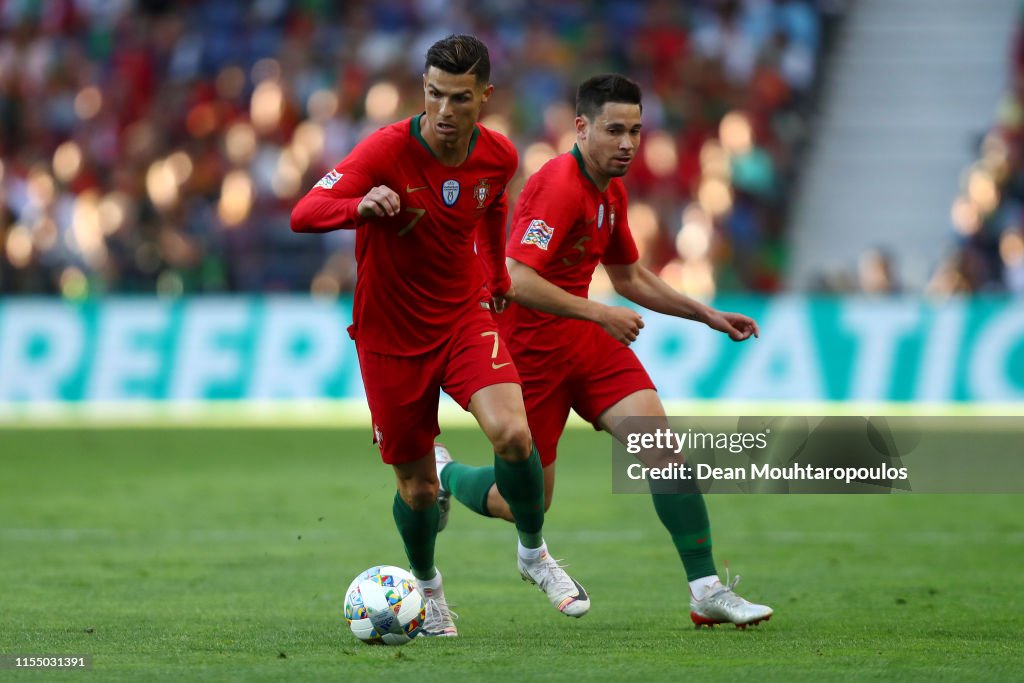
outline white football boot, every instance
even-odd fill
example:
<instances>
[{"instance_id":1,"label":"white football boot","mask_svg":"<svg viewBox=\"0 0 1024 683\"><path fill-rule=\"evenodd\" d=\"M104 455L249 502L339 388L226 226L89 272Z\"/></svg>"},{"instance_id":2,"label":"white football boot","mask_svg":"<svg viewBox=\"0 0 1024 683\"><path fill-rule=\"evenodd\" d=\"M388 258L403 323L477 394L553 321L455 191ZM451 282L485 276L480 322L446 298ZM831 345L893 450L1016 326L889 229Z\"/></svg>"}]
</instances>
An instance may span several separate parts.
<instances>
[{"instance_id":1,"label":"white football boot","mask_svg":"<svg viewBox=\"0 0 1024 683\"><path fill-rule=\"evenodd\" d=\"M443 485L439 484L441 480L440 475L444 466L453 461L451 454L443 444L438 443L434 443L434 448L435 462L439 485L437 500L440 513L438 525L438 533L444 530L448 522L451 508L451 492L444 489Z\"/></svg>"},{"instance_id":2,"label":"white football boot","mask_svg":"<svg viewBox=\"0 0 1024 683\"><path fill-rule=\"evenodd\" d=\"M545 547L538 559L534 561L525 560L521 557L518 558L518 567L523 579L535 585L546 594L552 605L565 615L578 618L586 614L590 607L590 599L582 585L568 575L559 561L551 558Z\"/></svg>"},{"instance_id":3,"label":"white football boot","mask_svg":"<svg viewBox=\"0 0 1024 683\"><path fill-rule=\"evenodd\" d=\"M422 582L418 582L425 601L425 617L420 636L427 637L455 637L459 634L453 620L458 616L449 609L445 597L440 572L437 572L437 578L438 587L432 589L424 587Z\"/></svg>"},{"instance_id":4,"label":"white football boot","mask_svg":"<svg viewBox=\"0 0 1024 683\"><path fill-rule=\"evenodd\" d=\"M741 578L738 574L734 579L726 584L717 583L709 589L701 599L695 599L692 593L690 598L691 619L697 628L704 626L712 627L717 624L731 623L740 629L769 620L773 613L771 607L752 603L737 595L733 590Z\"/></svg>"}]
</instances>

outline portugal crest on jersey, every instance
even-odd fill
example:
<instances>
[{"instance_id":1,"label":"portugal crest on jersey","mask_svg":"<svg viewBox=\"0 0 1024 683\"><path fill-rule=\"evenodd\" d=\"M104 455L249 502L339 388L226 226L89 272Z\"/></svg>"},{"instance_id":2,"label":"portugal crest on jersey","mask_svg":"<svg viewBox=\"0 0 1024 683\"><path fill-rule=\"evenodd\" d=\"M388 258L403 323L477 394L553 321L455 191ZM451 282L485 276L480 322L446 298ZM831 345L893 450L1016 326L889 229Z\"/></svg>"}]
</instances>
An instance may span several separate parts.
<instances>
[{"instance_id":1,"label":"portugal crest on jersey","mask_svg":"<svg viewBox=\"0 0 1024 683\"><path fill-rule=\"evenodd\" d=\"M458 181L453 179L445 181L442 186L442 198L446 206L450 207L454 206L457 201L460 194L460 186Z\"/></svg>"},{"instance_id":2,"label":"portugal crest on jersey","mask_svg":"<svg viewBox=\"0 0 1024 683\"><path fill-rule=\"evenodd\" d=\"M481 209L485 207L485 203L489 195L489 191L490 189L486 178L479 180L477 184L473 189L474 194L473 195L477 202L477 207L475 208Z\"/></svg>"}]
</instances>

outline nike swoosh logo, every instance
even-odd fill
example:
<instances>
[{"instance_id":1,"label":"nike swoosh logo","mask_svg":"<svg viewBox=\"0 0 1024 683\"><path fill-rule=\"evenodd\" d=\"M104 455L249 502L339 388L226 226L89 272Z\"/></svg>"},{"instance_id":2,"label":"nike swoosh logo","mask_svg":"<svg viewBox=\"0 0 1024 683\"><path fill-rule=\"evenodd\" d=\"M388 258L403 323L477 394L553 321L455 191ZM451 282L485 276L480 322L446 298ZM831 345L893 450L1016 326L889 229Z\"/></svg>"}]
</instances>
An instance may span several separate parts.
<instances>
[{"instance_id":1,"label":"nike swoosh logo","mask_svg":"<svg viewBox=\"0 0 1024 683\"><path fill-rule=\"evenodd\" d=\"M699 545L705 543L707 540L707 536L696 539L696 543Z\"/></svg>"},{"instance_id":2,"label":"nike swoosh logo","mask_svg":"<svg viewBox=\"0 0 1024 683\"><path fill-rule=\"evenodd\" d=\"M414 188L410 187L407 183L406 192L409 193L413 193L420 190L427 189L427 186L423 186Z\"/></svg>"},{"instance_id":3,"label":"nike swoosh logo","mask_svg":"<svg viewBox=\"0 0 1024 683\"><path fill-rule=\"evenodd\" d=\"M492 369L497 370L506 366L511 365L509 364L511 363L507 362L500 364L496 364L492 362Z\"/></svg>"}]
</instances>

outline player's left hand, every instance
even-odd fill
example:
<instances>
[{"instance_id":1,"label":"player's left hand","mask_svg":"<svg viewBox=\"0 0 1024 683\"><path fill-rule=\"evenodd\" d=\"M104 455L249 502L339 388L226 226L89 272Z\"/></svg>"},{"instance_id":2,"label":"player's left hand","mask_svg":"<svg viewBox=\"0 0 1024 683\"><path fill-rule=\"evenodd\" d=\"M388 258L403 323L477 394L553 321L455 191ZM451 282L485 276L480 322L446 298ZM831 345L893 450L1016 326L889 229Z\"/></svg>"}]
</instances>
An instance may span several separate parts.
<instances>
[{"instance_id":1,"label":"player's left hand","mask_svg":"<svg viewBox=\"0 0 1024 683\"><path fill-rule=\"evenodd\" d=\"M753 319L741 314L728 312L712 311L706 322L709 327L727 334L734 341L743 341L751 337L759 337L759 329L757 324Z\"/></svg>"},{"instance_id":2,"label":"player's left hand","mask_svg":"<svg viewBox=\"0 0 1024 683\"><path fill-rule=\"evenodd\" d=\"M508 303L514 299L514 287L510 286L508 290L502 293L496 293L492 294L491 303L491 309L493 313L500 314L507 308Z\"/></svg>"}]
</instances>

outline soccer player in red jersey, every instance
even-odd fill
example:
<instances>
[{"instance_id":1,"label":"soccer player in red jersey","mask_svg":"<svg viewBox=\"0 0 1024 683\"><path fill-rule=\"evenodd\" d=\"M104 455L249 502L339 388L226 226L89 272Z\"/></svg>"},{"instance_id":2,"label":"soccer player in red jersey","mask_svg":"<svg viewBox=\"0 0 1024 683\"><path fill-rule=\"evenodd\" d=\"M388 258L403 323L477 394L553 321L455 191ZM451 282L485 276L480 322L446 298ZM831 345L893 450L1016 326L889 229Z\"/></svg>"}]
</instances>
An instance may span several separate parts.
<instances>
[{"instance_id":1,"label":"soccer player in red jersey","mask_svg":"<svg viewBox=\"0 0 1024 683\"><path fill-rule=\"evenodd\" d=\"M637 152L641 133L641 94L638 85L621 75L598 75L580 84L577 97L577 144L572 151L550 161L528 180L517 203L507 248L509 268L514 287L513 302L499 319L501 333L520 372L529 422L544 468L546 506L550 504L555 478L556 448L571 408L596 427L625 442L616 427L623 418L634 416L666 417L651 379L629 346L644 327L641 316L631 308L607 305L588 299L588 290L596 265L602 262L617 292L636 304L661 313L703 323L739 342L759 334L756 322L745 315L714 310L676 291L640 264L627 219L627 194L622 180ZM736 581L722 585L711 552L710 526L703 496L694 486L690 492L652 490L656 513L669 532L685 568L690 586L692 619L697 626L731 622L742 627L770 618L772 609L746 601L733 592ZM479 469L454 462L447 452L437 454L443 497L452 495L479 513L511 519L516 516Z\"/></svg>"},{"instance_id":2,"label":"soccer player in red jersey","mask_svg":"<svg viewBox=\"0 0 1024 683\"><path fill-rule=\"evenodd\" d=\"M493 91L487 47L473 36L454 35L435 43L427 52L423 81L426 112L383 128L363 140L294 207L290 225L296 232L322 232L339 229L356 229L357 280L350 337L355 341L373 424L374 439L385 463L392 464L398 480L393 512L413 572L427 598L426 635L457 635L433 558L440 516L433 441L440 431L437 416L440 388L473 414L493 446L495 457L491 475L516 522L519 539L519 566L525 578L539 586L560 612L579 617L590 607L587 593L548 555L543 541L544 491L542 467L528 428L519 377L490 311L503 311L511 285L503 254L507 211L505 188L517 170L518 156L510 140L477 124L481 109Z\"/></svg>"}]
</instances>

